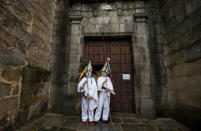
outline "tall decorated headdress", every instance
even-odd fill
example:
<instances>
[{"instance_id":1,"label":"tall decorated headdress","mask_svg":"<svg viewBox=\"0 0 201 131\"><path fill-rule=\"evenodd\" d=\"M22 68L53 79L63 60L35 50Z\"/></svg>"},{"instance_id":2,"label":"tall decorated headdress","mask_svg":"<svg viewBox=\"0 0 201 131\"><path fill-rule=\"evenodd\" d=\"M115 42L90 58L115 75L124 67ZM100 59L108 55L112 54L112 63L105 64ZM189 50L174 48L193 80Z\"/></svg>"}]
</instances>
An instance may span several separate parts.
<instances>
[{"instance_id":1,"label":"tall decorated headdress","mask_svg":"<svg viewBox=\"0 0 201 131\"><path fill-rule=\"evenodd\" d=\"M86 72L85 70L86 74L88 72L92 72L93 68L92 69L91 61L89 61L87 66L86 67Z\"/></svg>"},{"instance_id":2,"label":"tall decorated headdress","mask_svg":"<svg viewBox=\"0 0 201 131\"><path fill-rule=\"evenodd\" d=\"M91 61L89 61L88 64L83 71L80 76L79 81L81 80L84 74L84 73L91 72L92 72L93 68L92 69Z\"/></svg>"},{"instance_id":3,"label":"tall decorated headdress","mask_svg":"<svg viewBox=\"0 0 201 131\"><path fill-rule=\"evenodd\" d=\"M111 58L107 57L107 61L106 62L101 70L103 72L107 72L105 73L110 74L110 78L112 82L113 83L111 71L110 64L110 59Z\"/></svg>"},{"instance_id":4,"label":"tall decorated headdress","mask_svg":"<svg viewBox=\"0 0 201 131\"><path fill-rule=\"evenodd\" d=\"M109 61L110 63L110 59L111 58L107 57L107 61L106 62L101 70L103 72L110 73L110 66Z\"/></svg>"}]
</instances>

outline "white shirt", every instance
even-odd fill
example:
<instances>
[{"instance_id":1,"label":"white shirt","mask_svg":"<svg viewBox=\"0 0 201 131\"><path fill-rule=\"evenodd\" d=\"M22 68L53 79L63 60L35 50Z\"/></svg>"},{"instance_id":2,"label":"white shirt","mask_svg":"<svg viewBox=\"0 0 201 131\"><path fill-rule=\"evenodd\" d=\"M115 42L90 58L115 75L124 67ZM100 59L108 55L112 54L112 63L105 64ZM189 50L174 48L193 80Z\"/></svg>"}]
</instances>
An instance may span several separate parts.
<instances>
[{"instance_id":1,"label":"white shirt","mask_svg":"<svg viewBox=\"0 0 201 131\"><path fill-rule=\"evenodd\" d=\"M92 97L89 102L90 104L90 110L95 109L97 106L98 102L98 98L97 87L95 79L92 77L89 78L85 77L79 82L78 86L77 91L81 93L82 91L86 97L87 96L90 95ZM86 79L88 79L88 83L83 86L84 82L85 84Z\"/></svg>"},{"instance_id":2,"label":"white shirt","mask_svg":"<svg viewBox=\"0 0 201 131\"><path fill-rule=\"evenodd\" d=\"M104 87L109 89L108 93L107 91L108 96L110 96L110 93L115 94L113 86L111 81L109 77L105 77L101 76L98 78L97 85L98 83L98 91L106 92L104 91L106 90L101 87L104 86ZM107 83L106 81L103 85L103 83L107 78Z\"/></svg>"}]
</instances>

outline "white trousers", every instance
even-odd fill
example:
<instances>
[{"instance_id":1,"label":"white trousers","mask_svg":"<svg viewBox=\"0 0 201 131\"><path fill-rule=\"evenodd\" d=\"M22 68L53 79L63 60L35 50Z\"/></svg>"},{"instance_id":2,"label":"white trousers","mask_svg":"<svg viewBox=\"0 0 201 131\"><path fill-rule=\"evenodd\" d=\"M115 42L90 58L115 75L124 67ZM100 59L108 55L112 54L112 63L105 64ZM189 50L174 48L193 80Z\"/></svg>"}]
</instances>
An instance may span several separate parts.
<instances>
[{"instance_id":1,"label":"white trousers","mask_svg":"<svg viewBox=\"0 0 201 131\"><path fill-rule=\"evenodd\" d=\"M82 102L82 121L86 122L88 118L88 107L89 109L88 104L88 100L87 96L86 99L83 95ZM94 121L94 110L89 110L89 121Z\"/></svg>"},{"instance_id":2,"label":"white trousers","mask_svg":"<svg viewBox=\"0 0 201 131\"><path fill-rule=\"evenodd\" d=\"M107 121L108 120L110 107L109 106L110 101L110 97L106 95L108 94L104 92L100 92L99 98L98 101L98 106L95 113L95 121L99 121L102 113L102 109L103 110L103 114L102 117L103 121Z\"/></svg>"}]
</instances>

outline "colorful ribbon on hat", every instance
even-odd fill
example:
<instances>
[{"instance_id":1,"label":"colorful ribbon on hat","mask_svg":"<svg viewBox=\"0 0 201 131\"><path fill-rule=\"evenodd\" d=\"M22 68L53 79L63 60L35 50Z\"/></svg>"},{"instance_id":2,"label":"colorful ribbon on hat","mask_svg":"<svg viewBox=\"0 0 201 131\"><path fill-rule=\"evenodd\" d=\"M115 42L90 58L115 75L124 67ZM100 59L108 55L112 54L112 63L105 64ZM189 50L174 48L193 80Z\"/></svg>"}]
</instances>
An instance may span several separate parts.
<instances>
[{"instance_id":1,"label":"colorful ribbon on hat","mask_svg":"<svg viewBox=\"0 0 201 131\"><path fill-rule=\"evenodd\" d=\"M110 78L112 82L112 85L114 83L112 78L112 74L109 62L108 65L108 69L110 74Z\"/></svg>"},{"instance_id":2,"label":"colorful ribbon on hat","mask_svg":"<svg viewBox=\"0 0 201 131\"><path fill-rule=\"evenodd\" d=\"M78 83L81 79L86 70L87 70L88 66L87 65L81 74L78 81Z\"/></svg>"},{"instance_id":3,"label":"colorful ribbon on hat","mask_svg":"<svg viewBox=\"0 0 201 131\"><path fill-rule=\"evenodd\" d=\"M107 64L105 70L108 69L108 73L110 73L110 78L112 82L113 85L112 73L111 72L111 68L109 62L110 62L110 58L108 56L107 58L107 62L106 60Z\"/></svg>"},{"instance_id":4,"label":"colorful ribbon on hat","mask_svg":"<svg viewBox=\"0 0 201 131\"><path fill-rule=\"evenodd\" d=\"M90 71L92 71L93 67L92 69L91 62L89 61L88 65L87 65L81 74L78 81L80 81L83 76L84 73ZM92 77L90 77L91 81L91 85L92 83ZM88 69L88 67L89 67L89 68Z\"/></svg>"}]
</instances>

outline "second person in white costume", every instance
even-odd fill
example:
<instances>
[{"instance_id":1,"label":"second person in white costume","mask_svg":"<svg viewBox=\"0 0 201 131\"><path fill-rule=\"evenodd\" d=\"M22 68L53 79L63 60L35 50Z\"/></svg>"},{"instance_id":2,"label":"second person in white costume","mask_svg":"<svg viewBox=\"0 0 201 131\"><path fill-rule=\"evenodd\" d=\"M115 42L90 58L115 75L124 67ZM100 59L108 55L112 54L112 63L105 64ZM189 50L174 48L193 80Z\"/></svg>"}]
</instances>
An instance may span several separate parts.
<instances>
[{"instance_id":1,"label":"second person in white costume","mask_svg":"<svg viewBox=\"0 0 201 131\"><path fill-rule=\"evenodd\" d=\"M109 115L110 111L110 93L115 94L113 87L113 85L110 79L107 75L109 72L110 74L110 67L109 63L110 59L108 57L107 60L104 66L101 71L102 71L102 76L99 77L97 81L98 89L99 93L98 106L95 113L95 124L97 124L97 123L100 119L102 113L102 117L103 122L108 122ZM102 112L102 110L103 111L103 115Z\"/></svg>"}]
</instances>

